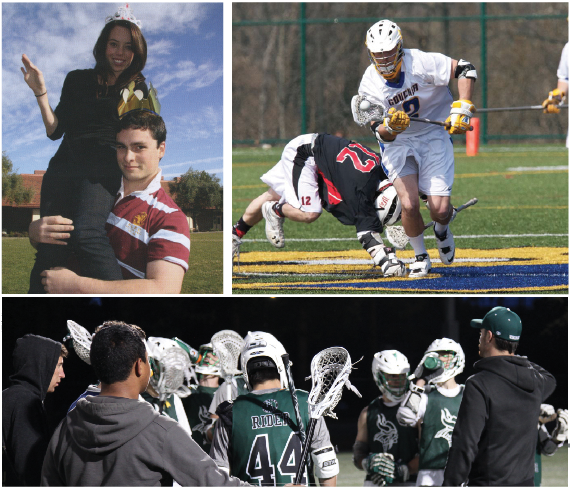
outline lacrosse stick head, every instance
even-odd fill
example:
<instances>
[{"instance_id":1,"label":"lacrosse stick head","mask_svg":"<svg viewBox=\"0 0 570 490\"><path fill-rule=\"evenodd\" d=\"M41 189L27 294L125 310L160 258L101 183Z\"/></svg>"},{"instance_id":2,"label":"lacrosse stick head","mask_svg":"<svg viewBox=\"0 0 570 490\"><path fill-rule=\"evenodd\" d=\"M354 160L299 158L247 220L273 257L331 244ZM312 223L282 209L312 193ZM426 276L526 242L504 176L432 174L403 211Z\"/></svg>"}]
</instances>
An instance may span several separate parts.
<instances>
[{"instance_id":1,"label":"lacrosse stick head","mask_svg":"<svg viewBox=\"0 0 570 490\"><path fill-rule=\"evenodd\" d=\"M90 351L92 339L92 335L83 327L71 320L67 320L67 324L68 334L63 338L64 344L67 340L71 340L71 344L78 357L89 365L91 364L90 355Z\"/></svg>"},{"instance_id":2,"label":"lacrosse stick head","mask_svg":"<svg viewBox=\"0 0 570 490\"><path fill-rule=\"evenodd\" d=\"M310 417L315 419L324 416L337 417L333 411L340 400L342 395L342 390L344 386L353 391L359 396L361 396L357 389L349 383L348 377L352 369L351 359L347 350L341 347L331 347L320 352L314 356L311 362L311 371L312 387L308 401Z\"/></svg>"},{"instance_id":3,"label":"lacrosse stick head","mask_svg":"<svg viewBox=\"0 0 570 490\"><path fill-rule=\"evenodd\" d=\"M408 389L409 383L407 376L410 370L410 365L406 356L396 350L385 350L375 354L372 365L372 373L375 381L380 391L389 401L396 402L401 401Z\"/></svg>"},{"instance_id":4,"label":"lacrosse stick head","mask_svg":"<svg viewBox=\"0 0 570 490\"><path fill-rule=\"evenodd\" d=\"M250 380L250 373L256 369L272 367L277 370L281 384L281 389L288 389L288 381L285 367L282 356L286 351L281 343L270 333L258 331L248 332L244 340L244 346L241 353L241 366L244 378L250 391L253 389ZM259 362L255 361L259 358Z\"/></svg>"},{"instance_id":5,"label":"lacrosse stick head","mask_svg":"<svg viewBox=\"0 0 570 490\"><path fill-rule=\"evenodd\" d=\"M241 372L238 368L239 357L244 344L244 339L236 332L232 330L223 330L214 334L211 340L214 351L220 360L220 370L221 376L227 380L232 377L241 374Z\"/></svg>"},{"instance_id":6,"label":"lacrosse stick head","mask_svg":"<svg viewBox=\"0 0 570 490\"><path fill-rule=\"evenodd\" d=\"M161 401L165 400L173 393L183 397L188 396L191 390L186 386L185 381L190 382L191 376L190 368L191 362L187 352L175 341L170 339L157 337L149 337L146 342L148 352L151 363L153 373L150 379L150 385L158 394Z\"/></svg>"},{"instance_id":7,"label":"lacrosse stick head","mask_svg":"<svg viewBox=\"0 0 570 490\"><path fill-rule=\"evenodd\" d=\"M374 103L364 95L357 95L352 98L351 104L354 120L361 126L365 126L374 121L383 121L386 112L386 108L382 104Z\"/></svg>"},{"instance_id":8,"label":"lacrosse stick head","mask_svg":"<svg viewBox=\"0 0 570 490\"><path fill-rule=\"evenodd\" d=\"M399 250L404 250L409 242L409 238L406 234L404 230L403 226L389 226L384 229L384 231L386 238L392 246Z\"/></svg>"}]
</instances>

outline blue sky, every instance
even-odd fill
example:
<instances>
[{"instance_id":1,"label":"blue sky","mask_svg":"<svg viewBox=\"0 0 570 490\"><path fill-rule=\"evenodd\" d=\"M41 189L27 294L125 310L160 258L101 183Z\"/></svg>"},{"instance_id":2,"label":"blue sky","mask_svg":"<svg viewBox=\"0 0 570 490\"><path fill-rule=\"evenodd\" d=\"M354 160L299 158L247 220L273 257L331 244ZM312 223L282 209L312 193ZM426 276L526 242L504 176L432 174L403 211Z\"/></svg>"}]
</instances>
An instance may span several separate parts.
<instances>
[{"instance_id":1,"label":"blue sky","mask_svg":"<svg viewBox=\"0 0 570 490\"><path fill-rule=\"evenodd\" d=\"M169 180L184 173L191 167L195 170L204 170L222 179L223 159L222 131L223 99L222 78L223 56L223 3L128 3L136 18L142 21L142 31L148 46L147 62L143 73L156 89L167 128L166 154L161 163L163 174ZM69 71L94 67L93 48L107 16L114 14L123 3L2 3L2 149L9 156L19 173L31 173L35 170L45 170L61 142L48 140L34 95L23 79L21 57L24 52L43 73L52 109L57 105L65 77Z\"/></svg>"}]
</instances>

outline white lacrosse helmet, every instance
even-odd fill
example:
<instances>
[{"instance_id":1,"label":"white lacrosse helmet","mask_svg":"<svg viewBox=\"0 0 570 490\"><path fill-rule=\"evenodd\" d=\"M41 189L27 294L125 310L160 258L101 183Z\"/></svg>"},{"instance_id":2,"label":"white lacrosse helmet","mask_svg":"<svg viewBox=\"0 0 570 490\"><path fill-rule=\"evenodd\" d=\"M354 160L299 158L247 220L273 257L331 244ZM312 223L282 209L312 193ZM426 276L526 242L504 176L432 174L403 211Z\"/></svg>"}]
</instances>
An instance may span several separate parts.
<instances>
[{"instance_id":1,"label":"white lacrosse helmet","mask_svg":"<svg viewBox=\"0 0 570 490\"><path fill-rule=\"evenodd\" d=\"M462 348L460 344L449 338L443 338L434 340L425 352L421 361L422 365L426 358L431 356L435 356L436 353L444 351L450 351L454 353L454 356L441 375L430 379L429 384L433 384L442 383L454 377L463 372L465 365L465 356Z\"/></svg>"},{"instance_id":2,"label":"white lacrosse helmet","mask_svg":"<svg viewBox=\"0 0 570 490\"><path fill-rule=\"evenodd\" d=\"M208 353L213 353L213 348L212 343L208 343L200 346L199 351L199 356L196 365L195 371L200 374L207 375L211 375L220 376L221 374L219 363L219 360L216 365L212 365L205 361Z\"/></svg>"},{"instance_id":3,"label":"white lacrosse helmet","mask_svg":"<svg viewBox=\"0 0 570 490\"><path fill-rule=\"evenodd\" d=\"M374 202L374 207L379 219L383 226L393 225L401 219L401 213L402 211L401 204L396 191L392 183L388 180L384 180L379 183L379 185Z\"/></svg>"},{"instance_id":4,"label":"white lacrosse helmet","mask_svg":"<svg viewBox=\"0 0 570 490\"><path fill-rule=\"evenodd\" d=\"M401 69L402 59L404 55L403 44L403 38L400 29L394 22L385 19L380 21L375 24L367 31L366 40L366 44L370 60L380 75L389 81L394 80L398 77Z\"/></svg>"},{"instance_id":5,"label":"white lacrosse helmet","mask_svg":"<svg viewBox=\"0 0 570 490\"><path fill-rule=\"evenodd\" d=\"M284 364L281 356L287 352L283 346L272 334L260 331L254 331L247 334L244 340L245 344L242 350L240 360L244 378L250 391L252 390L247 370L248 361L256 357L269 357L273 362L279 374L282 389L288 389L288 382Z\"/></svg>"},{"instance_id":6,"label":"white lacrosse helmet","mask_svg":"<svg viewBox=\"0 0 570 490\"><path fill-rule=\"evenodd\" d=\"M396 350L385 350L375 354L372 365L372 373L375 381L381 393L389 400L395 402L401 401L408 389L409 383L407 376L410 370L410 365L406 356Z\"/></svg>"},{"instance_id":7,"label":"white lacrosse helmet","mask_svg":"<svg viewBox=\"0 0 570 490\"><path fill-rule=\"evenodd\" d=\"M191 362L187 352L175 341L167 338L153 337L149 337L146 342L148 353L150 360L153 373L150 379L150 384L155 391L159 394L159 399L163 401L174 393L182 397L189 396L190 390L185 383L185 379L189 381L191 377L190 367Z\"/></svg>"}]
</instances>

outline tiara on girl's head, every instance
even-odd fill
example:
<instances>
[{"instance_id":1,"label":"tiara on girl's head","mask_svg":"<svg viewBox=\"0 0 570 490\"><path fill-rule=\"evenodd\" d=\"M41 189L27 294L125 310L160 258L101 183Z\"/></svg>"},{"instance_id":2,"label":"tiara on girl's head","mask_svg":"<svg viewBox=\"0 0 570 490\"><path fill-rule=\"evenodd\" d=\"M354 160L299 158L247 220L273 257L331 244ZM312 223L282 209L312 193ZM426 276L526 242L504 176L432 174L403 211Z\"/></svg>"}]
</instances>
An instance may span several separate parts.
<instances>
[{"instance_id":1,"label":"tiara on girl's head","mask_svg":"<svg viewBox=\"0 0 570 490\"><path fill-rule=\"evenodd\" d=\"M140 20L137 20L128 5L127 3L124 7L119 7L117 12L114 15L106 17L105 22L106 24L113 21L124 20L131 22L141 28L142 24Z\"/></svg>"}]
</instances>

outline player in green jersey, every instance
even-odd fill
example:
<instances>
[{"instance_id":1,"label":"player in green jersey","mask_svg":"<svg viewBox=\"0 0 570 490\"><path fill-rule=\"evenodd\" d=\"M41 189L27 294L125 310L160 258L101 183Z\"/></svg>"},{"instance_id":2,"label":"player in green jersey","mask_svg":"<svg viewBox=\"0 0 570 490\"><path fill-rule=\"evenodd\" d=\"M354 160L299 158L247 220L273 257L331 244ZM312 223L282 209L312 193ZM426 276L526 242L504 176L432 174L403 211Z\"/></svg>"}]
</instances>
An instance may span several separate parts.
<instances>
[{"instance_id":1,"label":"player in green jersey","mask_svg":"<svg viewBox=\"0 0 570 490\"><path fill-rule=\"evenodd\" d=\"M460 345L451 339L444 338L433 341L428 348L413 375L410 389L404 398L397 413L397 420L401 425L418 428L420 435L419 471L417 478L417 486L441 486L453 431L462 398L464 386L456 384L455 377L462 372L465 366L465 355Z\"/></svg>"},{"instance_id":2,"label":"player in green jersey","mask_svg":"<svg viewBox=\"0 0 570 490\"><path fill-rule=\"evenodd\" d=\"M407 374L411 368L405 355L395 350L385 350L375 354L372 366L373 377L382 394L361 411L358 421L358 430L353 450L353 461L356 467L367 471L364 486L376 486L395 485L400 486L413 484L418 466L418 456L417 429L399 425L396 419L397 410L408 388Z\"/></svg>"},{"instance_id":3,"label":"player in green jersey","mask_svg":"<svg viewBox=\"0 0 570 490\"><path fill-rule=\"evenodd\" d=\"M224 402L218 408L219 419L216 426L210 454L221 468L251 484L263 486L280 486L293 483L299 465L302 448L294 408L281 355L286 352L282 345L273 335L263 332L249 332L245 339L245 345L241 354L241 367L250 393L236 397L233 403ZM309 449L315 473L321 486L336 486L336 477L339 465L324 421L321 417L317 422ZM308 392L296 390L301 415L304 427L308 427ZM305 472L302 483L306 484L307 472Z\"/></svg>"}]
</instances>

